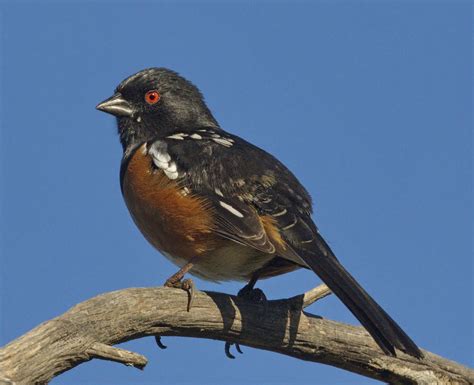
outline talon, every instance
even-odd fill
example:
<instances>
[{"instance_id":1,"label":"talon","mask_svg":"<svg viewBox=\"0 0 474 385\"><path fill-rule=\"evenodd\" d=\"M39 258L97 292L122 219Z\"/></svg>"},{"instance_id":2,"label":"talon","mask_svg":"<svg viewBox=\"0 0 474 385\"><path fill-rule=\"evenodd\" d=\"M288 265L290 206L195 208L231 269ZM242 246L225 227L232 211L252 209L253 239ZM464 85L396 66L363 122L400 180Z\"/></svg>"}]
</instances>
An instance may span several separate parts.
<instances>
[{"instance_id":1,"label":"talon","mask_svg":"<svg viewBox=\"0 0 474 385\"><path fill-rule=\"evenodd\" d=\"M242 351L239 343L235 343L236 351L237 349L238 353L243 354L243 351Z\"/></svg>"},{"instance_id":2,"label":"talon","mask_svg":"<svg viewBox=\"0 0 474 385\"><path fill-rule=\"evenodd\" d=\"M155 337L155 341L157 345L160 349L167 349L167 346L163 344L161 340L161 336L157 335Z\"/></svg>"},{"instance_id":3,"label":"talon","mask_svg":"<svg viewBox=\"0 0 474 385\"><path fill-rule=\"evenodd\" d=\"M230 349L233 344L234 343L226 342L225 345L225 352L226 356L230 359L235 359L235 356L231 354Z\"/></svg>"},{"instance_id":4,"label":"talon","mask_svg":"<svg viewBox=\"0 0 474 385\"><path fill-rule=\"evenodd\" d=\"M243 352L240 347L240 344L237 343L227 342L225 344L225 353L227 357L231 359L235 359L236 358L230 351L231 346L235 345L236 349L238 353L243 354Z\"/></svg>"},{"instance_id":5,"label":"talon","mask_svg":"<svg viewBox=\"0 0 474 385\"><path fill-rule=\"evenodd\" d=\"M183 282L182 279L186 273L190 271L194 265L196 261L197 257L193 257L190 261L183 266L179 271L172 276L165 282L165 286L168 287L180 288L188 292L188 298L187 311L189 312L191 308L193 302L194 296L194 282L190 279L185 279Z\"/></svg>"},{"instance_id":6,"label":"talon","mask_svg":"<svg viewBox=\"0 0 474 385\"><path fill-rule=\"evenodd\" d=\"M182 282L182 286L183 290L186 290L188 294L188 300L187 311L189 312L192 306L194 301L195 291L195 286L192 280L191 279L187 279Z\"/></svg>"},{"instance_id":7,"label":"talon","mask_svg":"<svg viewBox=\"0 0 474 385\"><path fill-rule=\"evenodd\" d=\"M164 285L166 287L178 288L184 290L188 293L188 298L187 311L189 312L191 308L194 301L195 291L195 286L192 280L193 279L186 279L182 281L177 281L173 280L173 277L172 277L166 281Z\"/></svg>"}]
</instances>

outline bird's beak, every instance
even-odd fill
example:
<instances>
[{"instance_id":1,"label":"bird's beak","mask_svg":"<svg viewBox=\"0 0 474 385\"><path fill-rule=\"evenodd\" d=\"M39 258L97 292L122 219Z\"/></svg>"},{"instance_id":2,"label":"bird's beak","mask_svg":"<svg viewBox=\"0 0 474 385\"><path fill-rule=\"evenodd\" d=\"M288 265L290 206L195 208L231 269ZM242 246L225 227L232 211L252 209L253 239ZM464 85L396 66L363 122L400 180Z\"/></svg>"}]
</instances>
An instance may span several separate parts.
<instances>
[{"instance_id":1,"label":"bird's beak","mask_svg":"<svg viewBox=\"0 0 474 385\"><path fill-rule=\"evenodd\" d=\"M117 92L111 97L98 104L95 109L120 117L133 117L135 112L134 110L128 101L124 99L121 93Z\"/></svg>"}]
</instances>

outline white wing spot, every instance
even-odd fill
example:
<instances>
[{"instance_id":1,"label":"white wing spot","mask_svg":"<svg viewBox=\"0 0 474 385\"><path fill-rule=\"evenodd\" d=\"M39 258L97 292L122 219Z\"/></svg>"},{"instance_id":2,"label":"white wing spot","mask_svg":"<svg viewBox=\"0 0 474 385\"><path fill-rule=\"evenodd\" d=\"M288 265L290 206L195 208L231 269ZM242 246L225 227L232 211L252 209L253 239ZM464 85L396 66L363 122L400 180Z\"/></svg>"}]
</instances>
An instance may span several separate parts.
<instances>
[{"instance_id":1,"label":"white wing spot","mask_svg":"<svg viewBox=\"0 0 474 385\"><path fill-rule=\"evenodd\" d=\"M161 162L165 162L168 163L171 159L170 155L166 152L157 152L156 155L156 159Z\"/></svg>"},{"instance_id":2,"label":"white wing spot","mask_svg":"<svg viewBox=\"0 0 474 385\"><path fill-rule=\"evenodd\" d=\"M238 217L243 218L244 216L243 214L230 205L222 201L219 201L219 204L224 208L230 212Z\"/></svg>"},{"instance_id":3,"label":"white wing spot","mask_svg":"<svg viewBox=\"0 0 474 385\"><path fill-rule=\"evenodd\" d=\"M178 178L177 166L176 165L174 162L171 162L170 167L169 165L168 169L163 169L164 173L166 174L168 178L173 180Z\"/></svg>"},{"instance_id":4,"label":"white wing spot","mask_svg":"<svg viewBox=\"0 0 474 385\"><path fill-rule=\"evenodd\" d=\"M165 170L171 173L173 173L177 172L177 166L175 162L170 162L168 168Z\"/></svg>"},{"instance_id":5,"label":"white wing spot","mask_svg":"<svg viewBox=\"0 0 474 385\"><path fill-rule=\"evenodd\" d=\"M224 197L223 193L222 192L219 188L216 188L215 191L216 194L222 197Z\"/></svg>"},{"instance_id":6,"label":"white wing spot","mask_svg":"<svg viewBox=\"0 0 474 385\"><path fill-rule=\"evenodd\" d=\"M153 143L148 152L151 156L153 160L154 165L158 168L162 170L169 179L177 179L179 175L178 174L177 166L175 162L171 160L171 157L167 151L167 144L161 141L157 141Z\"/></svg>"},{"instance_id":7,"label":"white wing spot","mask_svg":"<svg viewBox=\"0 0 474 385\"><path fill-rule=\"evenodd\" d=\"M178 134L172 134L174 135L167 136L167 138L172 139L180 140L184 140L184 137L188 136L188 134L180 133L176 133Z\"/></svg>"},{"instance_id":8,"label":"white wing spot","mask_svg":"<svg viewBox=\"0 0 474 385\"><path fill-rule=\"evenodd\" d=\"M231 147L233 144L231 140L219 137L213 137L212 140L216 143L220 144L226 147Z\"/></svg>"},{"instance_id":9,"label":"white wing spot","mask_svg":"<svg viewBox=\"0 0 474 385\"><path fill-rule=\"evenodd\" d=\"M298 221L298 220L299 219L295 218L294 222L293 222L286 226L282 227L282 230L287 230L295 226Z\"/></svg>"},{"instance_id":10,"label":"white wing spot","mask_svg":"<svg viewBox=\"0 0 474 385\"><path fill-rule=\"evenodd\" d=\"M198 140L202 139L202 136L198 134L195 133L189 136L193 139L197 139Z\"/></svg>"},{"instance_id":11,"label":"white wing spot","mask_svg":"<svg viewBox=\"0 0 474 385\"><path fill-rule=\"evenodd\" d=\"M273 214L273 217L278 217L283 215L287 213L287 211L288 210L284 209L283 210L277 213Z\"/></svg>"},{"instance_id":12,"label":"white wing spot","mask_svg":"<svg viewBox=\"0 0 474 385\"><path fill-rule=\"evenodd\" d=\"M161 169L167 169L169 166L169 162L165 162L161 161L158 159L154 158L153 161L156 167L157 167Z\"/></svg>"}]
</instances>

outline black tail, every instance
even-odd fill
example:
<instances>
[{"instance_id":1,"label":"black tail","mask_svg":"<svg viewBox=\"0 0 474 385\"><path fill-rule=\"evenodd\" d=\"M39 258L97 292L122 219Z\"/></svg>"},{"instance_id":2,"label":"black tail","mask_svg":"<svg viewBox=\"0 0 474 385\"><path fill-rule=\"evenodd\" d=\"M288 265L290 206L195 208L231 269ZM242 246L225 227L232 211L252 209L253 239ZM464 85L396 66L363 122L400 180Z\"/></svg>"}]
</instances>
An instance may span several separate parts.
<instances>
[{"instance_id":1,"label":"black tail","mask_svg":"<svg viewBox=\"0 0 474 385\"><path fill-rule=\"evenodd\" d=\"M394 347L410 355L418 358L422 358L423 354L417 346L401 328L375 301L358 283L345 269L339 262L330 248L323 238L318 234L317 239L314 241L317 247L310 251L306 250L298 254L309 266L327 285L333 292L350 310L366 329L385 353L392 356L396 355Z\"/></svg>"}]
</instances>

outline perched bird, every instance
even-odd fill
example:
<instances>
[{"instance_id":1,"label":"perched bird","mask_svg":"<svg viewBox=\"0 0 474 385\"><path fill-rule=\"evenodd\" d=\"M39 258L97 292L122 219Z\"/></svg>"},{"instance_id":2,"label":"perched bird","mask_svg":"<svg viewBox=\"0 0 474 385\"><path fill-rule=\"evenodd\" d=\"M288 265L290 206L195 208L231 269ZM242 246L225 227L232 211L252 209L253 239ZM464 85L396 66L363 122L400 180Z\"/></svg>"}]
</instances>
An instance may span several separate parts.
<instances>
[{"instance_id":1,"label":"perched bird","mask_svg":"<svg viewBox=\"0 0 474 385\"><path fill-rule=\"evenodd\" d=\"M408 336L343 267L321 235L311 218L312 205L310 196L294 175L275 157L241 138L222 129L206 105L198 88L175 72L164 68L149 68L132 75L119 84L113 96L97 105L97 109L116 116L123 153L120 176L121 189L127 206L134 221L145 237L153 246L181 269L168 279L165 285L190 289L190 280L181 280L187 272L207 280L215 281L236 280L249 282L241 293L250 292L258 279L279 275L301 268L312 269L358 319L386 354L396 356L396 348L419 359L423 355L417 346Z\"/></svg>"}]
</instances>

